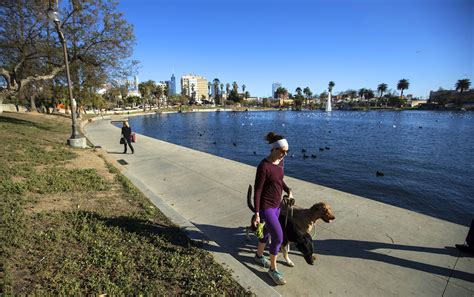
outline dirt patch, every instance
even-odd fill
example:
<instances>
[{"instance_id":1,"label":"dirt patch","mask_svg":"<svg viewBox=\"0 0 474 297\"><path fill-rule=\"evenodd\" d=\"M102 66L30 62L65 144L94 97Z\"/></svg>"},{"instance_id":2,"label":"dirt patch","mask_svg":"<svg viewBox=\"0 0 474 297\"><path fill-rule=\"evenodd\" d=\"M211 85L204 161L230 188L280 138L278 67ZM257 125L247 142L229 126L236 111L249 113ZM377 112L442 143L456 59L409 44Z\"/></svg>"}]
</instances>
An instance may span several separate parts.
<instances>
[{"instance_id":1,"label":"dirt patch","mask_svg":"<svg viewBox=\"0 0 474 297\"><path fill-rule=\"evenodd\" d=\"M132 295L144 293L155 295L250 295L247 291L238 285L224 269L214 261L212 256L186 237L180 228L173 225L121 172L124 168L112 160L100 149L75 149L65 145L65 141L71 133L69 118L36 114L9 114L0 116L0 126L8 133L0 133L0 140L9 150L0 155L1 164L9 164L0 168L6 177L0 180L3 198L0 202L0 216L7 228L0 229L0 241L5 249L0 277L5 295L98 295L105 293L112 295Z\"/></svg>"},{"instance_id":2,"label":"dirt patch","mask_svg":"<svg viewBox=\"0 0 474 297\"><path fill-rule=\"evenodd\" d=\"M11 181L15 183L25 182L26 180L26 178L17 176L13 176L12 178L11 176Z\"/></svg>"},{"instance_id":3,"label":"dirt patch","mask_svg":"<svg viewBox=\"0 0 474 297\"><path fill-rule=\"evenodd\" d=\"M122 186L115 180L115 175L109 171L103 158L99 156L101 151L89 149L76 151L77 157L64 164L64 169L95 169L98 175L105 179L111 185L110 189L105 191L79 192L54 193L47 195L39 195L33 200L34 202L27 205L25 211L30 214L34 214L45 211L66 211L79 209L90 211L98 211L102 213L111 213L130 214L139 211L140 207L137 202L124 196Z\"/></svg>"},{"instance_id":4,"label":"dirt patch","mask_svg":"<svg viewBox=\"0 0 474 297\"><path fill-rule=\"evenodd\" d=\"M103 192L92 192L84 193L78 192L54 193L47 195L33 195L27 200L31 202L25 206L25 212L28 216L42 212L55 211L67 211L76 210L95 211L106 214L117 213L127 215L140 210L139 205L132 200L128 200L123 197L121 187L117 185L109 191Z\"/></svg>"},{"instance_id":5,"label":"dirt patch","mask_svg":"<svg viewBox=\"0 0 474 297\"><path fill-rule=\"evenodd\" d=\"M80 169L91 168L96 169L97 173L102 177L108 181L113 181L115 176L114 174L110 173L105 164L104 159L99 156L100 152L94 149L87 149L85 150L81 150L75 151L77 157L67 162L64 166L64 168L82 168Z\"/></svg>"}]
</instances>

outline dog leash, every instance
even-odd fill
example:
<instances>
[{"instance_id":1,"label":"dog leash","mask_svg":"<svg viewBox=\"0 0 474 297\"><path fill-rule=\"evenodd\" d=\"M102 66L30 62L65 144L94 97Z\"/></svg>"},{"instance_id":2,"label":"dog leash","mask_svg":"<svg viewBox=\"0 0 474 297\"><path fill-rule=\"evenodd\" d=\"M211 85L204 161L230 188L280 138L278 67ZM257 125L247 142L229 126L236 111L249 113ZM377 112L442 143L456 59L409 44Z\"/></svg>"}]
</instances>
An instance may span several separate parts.
<instances>
[{"instance_id":1,"label":"dog leash","mask_svg":"<svg viewBox=\"0 0 474 297\"><path fill-rule=\"evenodd\" d=\"M295 203L295 199L293 198L289 198L289 196L288 195L284 195L283 198L283 202L286 206L285 224L285 229L286 229L288 218L288 214L290 207L291 209L291 215L293 218L293 207Z\"/></svg>"}]
</instances>

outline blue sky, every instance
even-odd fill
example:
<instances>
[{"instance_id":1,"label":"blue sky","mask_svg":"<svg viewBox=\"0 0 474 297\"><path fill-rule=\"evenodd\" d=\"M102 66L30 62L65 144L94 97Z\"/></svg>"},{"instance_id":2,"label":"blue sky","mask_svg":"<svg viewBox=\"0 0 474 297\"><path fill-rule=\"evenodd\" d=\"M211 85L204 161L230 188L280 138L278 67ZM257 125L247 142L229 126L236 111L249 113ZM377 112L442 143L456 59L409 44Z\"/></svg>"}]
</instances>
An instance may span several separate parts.
<instances>
[{"instance_id":1,"label":"blue sky","mask_svg":"<svg viewBox=\"0 0 474 297\"><path fill-rule=\"evenodd\" d=\"M279 82L293 94L297 86L303 87L309 86L314 93L322 93L330 80L335 82L334 92L364 88L376 89L378 84L387 83L389 89L396 89L397 81L405 77L411 84L406 94L427 97L430 91L440 88L452 89L457 80L467 78L474 84L473 68L474 52L474 0L279 0L275 1L261 0L155 0L121 0L119 6L128 21L133 24L137 40L133 58L140 61L139 76L140 81L151 79L157 81L169 80L173 69L178 81L182 74L191 73L203 76L210 80L217 78L224 83L236 81L240 86L244 83L252 96L270 96L272 82Z\"/></svg>"}]
</instances>

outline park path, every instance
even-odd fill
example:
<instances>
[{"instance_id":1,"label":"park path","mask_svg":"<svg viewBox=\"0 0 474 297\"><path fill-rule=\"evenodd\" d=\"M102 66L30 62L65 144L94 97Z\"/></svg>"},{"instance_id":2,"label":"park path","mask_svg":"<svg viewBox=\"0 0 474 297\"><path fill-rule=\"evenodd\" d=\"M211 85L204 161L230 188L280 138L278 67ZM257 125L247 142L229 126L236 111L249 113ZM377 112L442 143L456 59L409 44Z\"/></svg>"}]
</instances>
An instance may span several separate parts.
<instances>
[{"instance_id":1,"label":"park path","mask_svg":"<svg viewBox=\"0 0 474 297\"><path fill-rule=\"evenodd\" d=\"M243 287L248 288L259 296L443 296L474 296L474 258L457 250L453 244L464 242L469 228L463 226L357 196L285 176L286 183L292 187L298 205L308 207L319 201L325 201L331 204L337 219L330 224L318 222L315 250L319 258L314 266L307 265L299 253L292 251L291 257L297 266L290 268L280 261L279 268L284 274L288 284L282 286L275 286L264 269L252 262L257 239L246 240L243 227L249 224L251 213L246 204L247 187L254 182L255 168L247 165L140 135L136 144L135 154L122 154L123 146L119 144L120 129L111 124L110 117L93 121L84 127L86 135L93 144L102 148L110 160L159 208L176 224L187 230L190 237L203 242L203 247L211 252L219 263L233 271L233 276Z\"/></svg>"}]
</instances>

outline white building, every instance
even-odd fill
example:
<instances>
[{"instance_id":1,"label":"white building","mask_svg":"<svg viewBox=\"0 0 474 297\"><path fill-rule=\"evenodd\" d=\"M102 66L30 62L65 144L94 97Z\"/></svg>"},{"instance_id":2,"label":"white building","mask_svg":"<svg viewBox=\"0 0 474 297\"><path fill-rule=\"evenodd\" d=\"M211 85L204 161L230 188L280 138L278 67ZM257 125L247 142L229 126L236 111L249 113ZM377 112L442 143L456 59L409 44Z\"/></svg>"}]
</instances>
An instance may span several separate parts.
<instances>
[{"instance_id":1,"label":"white building","mask_svg":"<svg viewBox=\"0 0 474 297\"><path fill-rule=\"evenodd\" d=\"M181 88L187 96L196 102L196 103L201 104L203 99L205 100L209 100L208 89L208 82L206 78L195 75L189 74L181 77Z\"/></svg>"}]
</instances>

